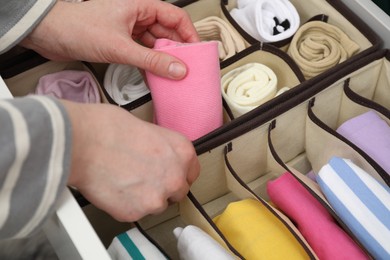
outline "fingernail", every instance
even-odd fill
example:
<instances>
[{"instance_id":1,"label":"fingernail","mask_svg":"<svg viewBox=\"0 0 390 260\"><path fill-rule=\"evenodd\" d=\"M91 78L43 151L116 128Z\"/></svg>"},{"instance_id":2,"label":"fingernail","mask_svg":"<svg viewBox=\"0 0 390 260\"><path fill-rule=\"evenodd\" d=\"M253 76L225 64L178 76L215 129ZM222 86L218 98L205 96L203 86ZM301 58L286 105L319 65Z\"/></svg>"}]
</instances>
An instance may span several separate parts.
<instances>
[{"instance_id":1,"label":"fingernail","mask_svg":"<svg viewBox=\"0 0 390 260\"><path fill-rule=\"evenodd\" d=\"M170 64L168 70L169 68L168 74L173 78L177 78L179 79L185 76L186 72L186 67L179 63L175 62L174 62Z\"/></svg>"}]
</instances>

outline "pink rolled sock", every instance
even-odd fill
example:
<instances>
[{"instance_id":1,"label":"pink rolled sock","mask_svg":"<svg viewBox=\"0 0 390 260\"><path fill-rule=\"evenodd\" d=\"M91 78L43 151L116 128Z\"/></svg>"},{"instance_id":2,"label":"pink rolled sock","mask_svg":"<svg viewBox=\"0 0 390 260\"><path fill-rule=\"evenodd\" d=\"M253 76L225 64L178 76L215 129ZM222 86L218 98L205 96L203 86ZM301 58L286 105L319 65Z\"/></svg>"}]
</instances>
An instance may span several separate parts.
<instances>
[{"instance_id":1,"label":"pink rolled sock","mask_svg":"<svg viewBox=\"0 0 390 260\"><path fill-rule=\"evenodd\" d=\"M218 49L217 42L180 43L166 39L158 39L155 44L154 49L175 56L185 63L187 67L187 74L183 79L178 81L160 77L149 72L146 72L147 81L151 92L154 108L155 123L159 125L181 133L193 141L221 126L223 122L222 107L222 100L220 82L220 73Z\"/></svg>"},{"instance_id":2,"label":"pink rolled sock","mask_svg":"<svg viewBox=\"0 0 390 260\"><path fill-rule=\"evenodd\" d=\"M82 103L100 103L101 101L99 90L99 88L95 80L90 73L86 71L68 70L57 72L45 75L40 78L35 91L35 94L51 96L56 98L69 100Z\"/></svg>"},{"instance_id":3,"label":"pink rolled sock","mask_svg":"<svg viewBox=\"0 0 390 260\"><path fill-rule=\"evenodd\" d=\"M363 251L344 230L340 228L325 207L312 195L288 171L285 174L274 180L267 183L267 191L271 201L291 219L305 238L316 254L321 260L346 259L367 259L369 258Z\"/></svg>"}]
</instances>

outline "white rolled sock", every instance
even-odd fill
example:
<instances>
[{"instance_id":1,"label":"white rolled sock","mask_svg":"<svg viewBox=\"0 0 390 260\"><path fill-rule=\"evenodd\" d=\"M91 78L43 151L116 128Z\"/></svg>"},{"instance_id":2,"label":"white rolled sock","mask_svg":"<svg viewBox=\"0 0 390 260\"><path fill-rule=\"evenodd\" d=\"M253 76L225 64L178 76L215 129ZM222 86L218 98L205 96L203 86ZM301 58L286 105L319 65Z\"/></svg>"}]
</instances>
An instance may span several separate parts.
<instances>
[{"instance_id":1,"label":"white rolled sock","mask_svg":"<svg viewBox=\"0 0 390 260\"><path fill-rule=\"evenodd\" d=\"M131 66L122 64L110 64L107 69L105 73L104 82L104 86L106 90L112 99L119 105L124 105L130 103L139 98L149 93L150 92L148 88L145 83L141 74L136 67Z\"/></svg>"},{"instance_id":2,"label":"white rolled sock","mask_svg":"<svg viewBox=\"0 0 390 260\"><path fill-rule=\"evenodd\" d=\"M300 25L300 17L295 7L287 0L237 0L237 8L233 8L230 13L234 20L246 31L254 38L262 42L277 42L291 37L298 29Z\"/></svg>"}]
</instances>

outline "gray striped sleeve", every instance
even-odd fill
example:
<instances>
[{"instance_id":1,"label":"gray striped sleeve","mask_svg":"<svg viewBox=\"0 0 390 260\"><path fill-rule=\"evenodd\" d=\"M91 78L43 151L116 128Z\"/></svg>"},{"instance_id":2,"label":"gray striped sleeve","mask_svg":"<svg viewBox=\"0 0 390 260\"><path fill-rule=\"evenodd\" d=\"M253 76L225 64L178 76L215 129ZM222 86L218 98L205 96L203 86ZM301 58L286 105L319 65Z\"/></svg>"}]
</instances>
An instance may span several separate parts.
<instances>
[{"instance_id":1,"label":"gray striped sleeve","mask_svg":"<svg viewBox=\"0 0 390 260\"><path fill-rule=\"evenodd\" d=\"M41 96L32 96L0 101L0 239L25 237L36 230L54 210L55 201L65 186L70 169L71 143L71 126L64 108L57 99Z\"/></svg>"},{"instance_id":2,"label":"gray striped sleeve","mask_svg":"<svg viewBox=\"0 0 390 260\"><path fill-rule=\"evenodd\" d=\"M40 22L56 1L54 0L0 0L0 54L7 51L18 43L33 30L38 23Z\"/></svg>"}]
</instances>

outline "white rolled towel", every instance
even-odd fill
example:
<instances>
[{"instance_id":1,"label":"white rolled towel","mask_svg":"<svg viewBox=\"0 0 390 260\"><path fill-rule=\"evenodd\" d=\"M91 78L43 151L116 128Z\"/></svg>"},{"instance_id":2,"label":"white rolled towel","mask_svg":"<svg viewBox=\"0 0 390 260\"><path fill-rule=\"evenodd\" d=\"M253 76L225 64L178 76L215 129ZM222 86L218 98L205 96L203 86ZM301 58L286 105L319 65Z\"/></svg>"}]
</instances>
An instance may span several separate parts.
<instances>
[{"instance_id":1,"label":"white rolled towel","mask_svg":"<svg viewBox=\"0 0 390 260\"><path fill-rule=\"evenodd\" d=\"M258 63L248 63L229 72L224 75L221 80L222 96L227 103L235 118L246 113L273 98L277 92L277 76L268 66Z\"/></svg>"},{"instance_id":2,"label":"white rolled towel","mask_svg":"<svg viewBox=\"0 0 390 260\"><path fill-rule=\"evenodd\" d=\"M246 31L254 38L262 42L275 42L283 40L293 36L300 26L300 17L294 5L288 0L237 0L237 8L233 8L230 13L234 20Z\"/></svg>"},{"instance_id":3,"label":"white rolled towel","mask_svg":"<svg viewBox=\"0 0 390 260\"><path fill-rule=\"evenodd\" d=\"M129 230L118 235L114 238L112 242L109 246L107 250L112 260L121 260L142 259L165 260L167 259L165 255L151 242L144 236L138 228L134 227Z\"/></svg>"},{"instance_id":4,"label":"white rolled towel","mask_svg":"<svg viewBox=\"0 0 390 260\"><path fill-rule=\"evenodd\" d=\"M177 247L179 254L180 260L216 260L214 259L223 260L232 260L237 259L231 255L231 254L209 235L197 226L189 225L184 228L180 227L175 228L173 232L178 240Z\"/></svg>"},{"instance_id":5,"label":"white rolled towel","mask_svg":"<svg viewBox=\"0 0 390 260\"><path fill-rule=\"evenodd\" d=\"M107 69L105 73L104 82L104 87L112 99L119 105L124 105L130 103L139 98L149 93L150 91L146 85L141 74L137 68L128 65L120 64L110 64Z\"/></svg>"}]
</instances>

